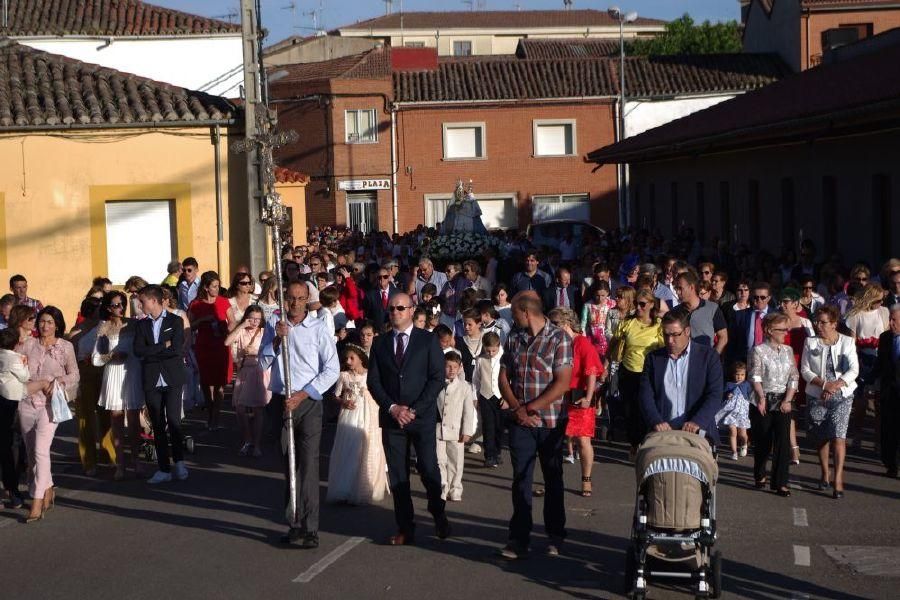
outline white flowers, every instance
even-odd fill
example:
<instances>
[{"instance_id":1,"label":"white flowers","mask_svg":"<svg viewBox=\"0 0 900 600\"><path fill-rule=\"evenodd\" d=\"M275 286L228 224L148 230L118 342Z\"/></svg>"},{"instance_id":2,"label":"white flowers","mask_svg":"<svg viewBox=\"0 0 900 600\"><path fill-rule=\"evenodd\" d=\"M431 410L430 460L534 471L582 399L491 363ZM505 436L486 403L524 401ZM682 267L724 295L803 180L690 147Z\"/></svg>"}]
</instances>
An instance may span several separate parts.
<instances>
[{"instance_id":1,"label":"white flowers","mask_svg":"<svg viewBox=\"0 0 900 600\"><path fill-rule=\"evenodd\" d=\"M503 256L505 248L501 240L493 236L468 232L460 232L446 235L440 235L432 240L426 251L426 255L433 260L444 261L454 260L458 261L467 259L482 258L487 248L492 248L498 256Z\"/></svg>"}]
</instances>

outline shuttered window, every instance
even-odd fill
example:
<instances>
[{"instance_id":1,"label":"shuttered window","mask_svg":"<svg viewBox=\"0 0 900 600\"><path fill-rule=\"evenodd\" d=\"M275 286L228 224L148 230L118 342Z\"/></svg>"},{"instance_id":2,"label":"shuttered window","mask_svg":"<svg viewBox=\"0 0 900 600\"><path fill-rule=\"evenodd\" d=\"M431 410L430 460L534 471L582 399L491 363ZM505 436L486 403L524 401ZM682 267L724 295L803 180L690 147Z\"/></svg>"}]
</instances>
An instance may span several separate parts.
<instances>
[{"instance_id":1,"label":"shuttered window","mask_svg":"<svg viewBox=\"0 0 900 600\"><path fill-rule=\"evenodd\" d=\"M534 120L534 150L535 156L573 156L576 152L576 134L574 121L554 121Z\"/></svg>"},{"instance_id":2,"label":"shuttered window","mask_svg":"<svg viewBox=\"0 0 900 600\"><path fill-rule=\"evenodd\" d=\"M107 250L108 269L107 274L114 284L121 285L131 276L137 275L152 283L161 281L165 277L167 264L175 258L176 252L174 245L174 202L167 200L154 200L152 201L110 201L105 204Z\"/></svg>"},{"instance_id":3,"label":"shuttered window","mask_svg":"<svg viewBox=\"0 0 900 600\"><path fill-rule=\"evenodd\" d=\"M449 123L443 125L444 159L476 159L485 157L485 128L483 123Z\"/></svg>"}]
</instances>

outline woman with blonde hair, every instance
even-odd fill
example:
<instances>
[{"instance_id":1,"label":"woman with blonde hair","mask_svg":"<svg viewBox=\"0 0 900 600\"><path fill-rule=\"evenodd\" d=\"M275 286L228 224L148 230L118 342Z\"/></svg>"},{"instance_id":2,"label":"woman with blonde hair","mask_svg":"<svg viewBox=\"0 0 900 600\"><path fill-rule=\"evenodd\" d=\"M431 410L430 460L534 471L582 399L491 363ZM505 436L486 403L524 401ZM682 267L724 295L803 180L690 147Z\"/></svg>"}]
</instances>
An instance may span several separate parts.
<instances>
[{"instance_id":1,"label":"woman with blonde hair","mask_svg":"<svg viewBox=\"0 0 900 600\"><path fill-rule=\"evenodd\" d=\"M861 444L861 434L864 420L868 409L867 394L868 386L874 385L877 379L877 353L879 336L889 328L889 310L883 306L884 296L884 289L879 284L867 284L854 294L852 305L845 317L845 323L850 336L855 342L859 364L858 386L855 392L852 418L853 446L858 449Z\"/></svg>"},{"instance_id":2,"label":"woman with blonde hair","mask_svg":"<svg viewBox=\"0 0 900 600\"><path fill-rule=\"evenodd\" d=\"M635 289L627 285L616 288L615 293L615 307L608 311L605 331L607 336L611 339L616 333L621 323L634 313Z\"/></svg>"},{"instance_id":3,"label":"woman with blonde hair","mask_svg":"<svg viewBox=\"0 0 900 600\"><path fill-rule=\"evenodd\" d=\"M134 275L128 278L125 283L123 290L128 296L129 305L132 318L137 319L141 319L145 317L140 300L138 295L141 289L147 286L148 282L139 276Z\"/></svg>"}]
</instances>

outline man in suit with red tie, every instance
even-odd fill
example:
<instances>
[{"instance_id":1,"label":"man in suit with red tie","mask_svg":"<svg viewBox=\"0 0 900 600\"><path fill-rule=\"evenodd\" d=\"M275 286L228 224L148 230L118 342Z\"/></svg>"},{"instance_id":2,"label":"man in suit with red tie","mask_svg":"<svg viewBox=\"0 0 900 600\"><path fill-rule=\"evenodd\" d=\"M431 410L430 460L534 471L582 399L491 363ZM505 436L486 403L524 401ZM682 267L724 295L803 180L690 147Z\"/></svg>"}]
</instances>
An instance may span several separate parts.
<instances>
[{"instance_id":1,"label":"man in suit with red tie","mask_svg":"<svg viewBox=\"0 0 900 600\"><path fill-rule=\"evenodd\" d=\"M572 285L571 278L571 273L567 267L560 267L557 271L555 283L544 291L542 300L544 308L548 311L554 308L571 308L576 314L580 316L582 306L580 290L577 286Z\"/></svg>"},{"instance_id":2,"label":"man in suit with red tie","mask_svg":"<svg viewBox=\"0 0 900 600\"><path fill-rule=\"evenodd\" d=\"M417 467L428 497L428 509L434 518L437 537L444 539L450 535L450 526L445 511L445 502L441 497L441 478L437 458L436 426L438 418L437 398L445 384L445 367L444 356L436 336L426 330L413 327L413 311L415 307L407 293L397 293L389 299L388 311L392 330L377 337L370 352L367 382L370 392L380 407L379 415L398 532L388 540L388 545L409 545L414 543L415 527L409 477L409 444L415 446Z\"/></svg>"},{"instance_id":3,"label":"man in suit with red tie","mask_svg":"<svg viewBox=\"0 0 900 600\"><path fill-rule=\"evenodd\" d=\"M762 323L771 308L771 293L769 284L765 282L758 282L751 285L750 308L735 313L729 333L728 358L728 365L738 361L746 363L751 349L765 341Z\"/></svg>"},{"instance_id":4,"label":"man in suit with red tie","mask_svg":"<svg viewBox=\"0 0 900 600\"><path fill-rule=\"evenodd\" d=\"M391 283L391 275L387 269L381 268L378 273L376 284L373 288L367 291L364 304L364 308L366 317L374 322L379 333L388 321L389 313L389 302L392 297L397 294L399 290Z\"/></svg>"}]
</instances>

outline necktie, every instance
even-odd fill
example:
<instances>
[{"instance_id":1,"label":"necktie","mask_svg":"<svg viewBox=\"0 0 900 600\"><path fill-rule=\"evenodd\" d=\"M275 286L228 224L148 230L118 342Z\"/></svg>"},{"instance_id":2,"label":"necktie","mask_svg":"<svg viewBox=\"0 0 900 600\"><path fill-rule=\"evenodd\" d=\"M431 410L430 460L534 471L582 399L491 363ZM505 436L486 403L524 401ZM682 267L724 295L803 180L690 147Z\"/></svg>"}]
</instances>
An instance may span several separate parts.
<instances>
[{"instance_id":1,"label":"necktie","mask_svg":"<svg viewBox=\"0 0 900 600\"><path fill-rule=\"evenodd\" d=\"M382 304L384 309L387 309L388 305L388 294L386 290L382 290Z\"/></svg>"},{"instance_id":2,"label":"necktie","mask_svg":"<svg viewBox=\"0 0 900 600\"><path fill-rule=\"evenodd\" d=\"M405 333L398 333L396 337L395 357L395 361L398 367L402 365L404 356L404 341Z\"/></svg>"},{"instance_id":3,"label":"necktie","mask_svg":"<svg viewBox=\"0 0 900 600\"><path fill-rule=\"evenodd\" d=\"M763 314L761 310L757 310L754 331L754 341L753 345L755 346L759 345L763 343Z\"/></svg>"},{"instance_id":4,"label":"necktie","mask_svg":"<svg viewBox=\"0 0 900 600\"><path fill-rule=\"evenodd\" d=\"M566 307L566 298L565 289L561 287L557 289L559 289L558 307Z\"/></svg>"}]
</instances>

